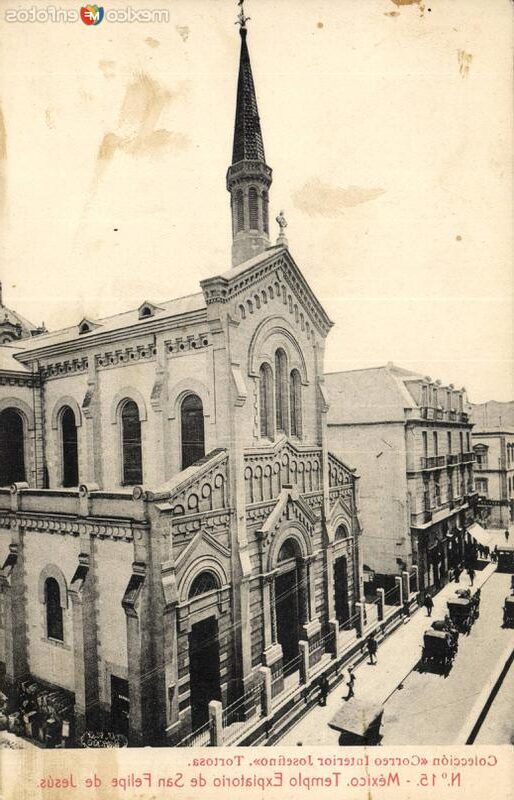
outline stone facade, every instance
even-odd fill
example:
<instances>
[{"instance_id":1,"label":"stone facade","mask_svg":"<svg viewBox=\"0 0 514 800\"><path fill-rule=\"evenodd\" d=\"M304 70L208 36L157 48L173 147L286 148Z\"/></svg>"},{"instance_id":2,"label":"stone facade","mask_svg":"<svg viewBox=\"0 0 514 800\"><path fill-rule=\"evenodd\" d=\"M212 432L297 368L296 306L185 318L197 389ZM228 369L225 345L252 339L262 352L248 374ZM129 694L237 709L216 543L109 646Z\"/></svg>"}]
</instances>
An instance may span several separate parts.
<instances>
[{"instance_id":1,"label":"stone facade","mask_svg":"<svg viewBox=\"0 0 514 800\"><path fill-rule=\"evenodd\" d=\"M0 444L5 462L0 499L0 658L5 686L14 706L19 686L30 683L67 692L72 699L75 741L85 729L125 732L133 744L179 743L190 731L205 727L208 701L220 700L224 708L243 697L243 717L251 719L264 668L271 670L273 697L281 696L286 678L297 670L306 651L311 667L323 657L331 629L354 616L362 594L356 473L328 451L323 366L325 340L332 324L302 275L283 240L275 247L266 242L261 206L258 237L245 216L242 230L234 224L237 256L231 270L203 280L200 293L160 305L145 300L138 309L107 319L81 320L75 327L26 339L2 357L0 376ZM244 35L241 59L246 92L238 93L238 102L248 102L249 58ZM238 264L246 245L252 257Z\"/></svg>"},{"instance_id":2,"label":"stone facade","mask_svg":"<svg viewBox=\"0 0 514 800\"><path fill-rule=\"evenodd\" d=\"M476 461L476 488L480 498L479 509L482 522L489 527L508 527L514 519L514 404L490 402L479 405L472 405L471 410L472 420L474 424L472 440Z\"/></svg>"},{"instance_id":3,"label":"stone facade","mask_svg":"<svg viewBox=\"0 0 514 800\"><path fill-rule=\"evenodd\" d=\"M362 522L363 526L362 551L365 578L373 575L375 584L366 588L371 593L378 586L394 586L394 575L418 565L420 586L425 589L439 586L447 579L449 568L464 557L464 530L474 520L476 500L474 484L474 455L471 443L471 424L467 413L465 392L389 364L382 368L330 374L325 377L330 406L328 421L329 446L336 454L344 452L361 476Z\"/></svg>"}]
</instances>

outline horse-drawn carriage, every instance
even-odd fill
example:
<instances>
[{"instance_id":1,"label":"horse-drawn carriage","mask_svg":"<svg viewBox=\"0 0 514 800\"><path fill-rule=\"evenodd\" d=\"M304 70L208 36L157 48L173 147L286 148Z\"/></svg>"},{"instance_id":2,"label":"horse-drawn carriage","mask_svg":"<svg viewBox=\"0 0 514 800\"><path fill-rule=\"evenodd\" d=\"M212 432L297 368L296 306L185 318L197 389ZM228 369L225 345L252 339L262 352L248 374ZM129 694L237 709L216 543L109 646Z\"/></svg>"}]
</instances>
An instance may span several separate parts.
<instances>
[{"instance_id":1,"label":"horse-drawn carriage","mask_svg":"<svg viewBox=\"0 0 514 800\"><path fill-rule=\"evenodd\" d=\"M447 630L439 630L432 627L424 632L421 662L423 668L430 666L441 667L446 670L451 667L457 651L457 642L454 634Z\"/></svg>"},{"instance_id":2,"label":"horse-drawn carriage","mask_svg":"<svg viewBox=\"0 0 514 800\"><path fill-rule=\"evenodd\" d=\"M451 620L459 632L464 633L468 633L476 616L477 606L476 600L473 599L469 590L457 590L455 597L447 601L448 612Z\"/></svg>"},{"instance_id":3,"label":"horse-drawn carriage","mask_svg":"<svg viewBox=\"0 0 514 800\"><path fill-rule=\"evenodd\" d=\"M506 595L503 608L503 627L514 627L514 594Z\"/></svg>"}]
</instances>

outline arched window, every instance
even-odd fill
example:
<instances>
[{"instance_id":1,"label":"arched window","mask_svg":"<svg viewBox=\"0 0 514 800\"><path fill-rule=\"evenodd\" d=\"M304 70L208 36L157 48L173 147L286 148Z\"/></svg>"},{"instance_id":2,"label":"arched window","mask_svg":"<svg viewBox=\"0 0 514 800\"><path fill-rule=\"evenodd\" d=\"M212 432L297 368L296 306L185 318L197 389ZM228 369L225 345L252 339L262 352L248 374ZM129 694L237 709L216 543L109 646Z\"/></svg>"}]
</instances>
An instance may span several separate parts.
<instances>
[{"instance_id":1,"label":"arched window","mask_svg":"<svg viewBox=\"0 0 514 800\"><path fill-rule=\"evenodd\" d=\"M294 539L288 538L281 546L277 558L277 564L278 564L295 559L300 555L300 551L298 546Z\"/></svg>"},{"instance_id":2,"label":"arched window","mask_svg":"<svg viewBox=\"0 0 514 800\"><path fill-rule=\"evenodd\" d=\"M78 455L77 432L75 415L73 411L69 406L65 406L62 411L60 420L61 426L62 464L62 485L65 487L77 486L79 482L78 467Z\"/></svg>"},{"instance_id":3,"label":"arched window","mask_svg":"<svg viewBox=\"0 0 514 800\"><path fill-rule=\"evenodd\" d=\"M250 187L248 195L249 201L249 226L251 230L258 230L259 228L258 200L258 195L257 191L254 187Z\"/></svg>"},{"instance_id":4,"label":"arched window","mask_svg":"<svg viewBox=\"0 0 514 800\"><path fill-rule=\"evenodd\" d=\"M244 230L244 195L242 190L239 190L236 194L236 212L235 216L236 224L236 233L240 231Z\"/></svg>"},{"instance_id":5,"label":"arched window","mask_svg":"<svg viewBox=\"0 0 514 800\"><path fill-rule=\"evenodd\" d=\"M5 486L12 483L26 480L24 449L24 431L23 420L17 409L9 408L0 413L0 485Z\"/></svg>"},{"instance_id":6,"label":"arched window","mask_svg":"<svg viewBox=\"0 0 514 800\"><path fill-rule=\"evenodd\" d=\"M190 599L214 590L219 588L219 584L215 575L209 571L204 571L195 577L191 585L188 596Z\"/></svg>"},{"instance_id":7,"label":"arched window","mask_svg":"<svg viewBox=\"0 0 514 800\"><path fill-rule=\"evenodd\" d=\"M122 443L123 483L126 485L136 485L143 483L142 455L141 426L138 405L132 400L125 400L121 411Z\"/></svg>"},{"instance_id":8,"label":"arched window","mask_svg":"<svg viewBox=\"0 0 514 800\"><path fill-rule=\"evenodd\" d=\"M259 386L260 390L260 433L262 437L267 437L272 438L273 434L272 401L272 382L273 380L271 368L268 364L262 364L259 372L260 382Z\"/></svg>"},{"instance_id":9,"label":"arched window","mask_svg":"<svg viewBox=\"0 0 514 800\"><path fill-rule=\"evenodd\" d=\"M200 459L205 455L204 420L203 411L203 407L201 399L196 394L189 394L183 401L181 407L181 432L182 454L182 470L186 468Z\"/></svg>"},{"instance_id":10,"label":"arched window","mask_svg":"<svg viewBox=\"0 0 514 800\"><path fill-rule=\"evenodd\" d=\"M269 214L268 210L269 206L269 201L268 192L264 191L262 195L262 207L263 225L263 229L266 234L270 233L269 232Z\"/></svg>"},{"instance_id":11,"label":"arched window","mask_svg":"<svg viewBox=\"0 0 514 800\"><path fill-rule=\"evenodd\" d=\"M50 577L45 580L45 590L46 620L47 637L55 640L63 641L63 613L61 603L61 596L59 584L55 578Z\"/></svg>"},{"instance_id":12,"label":"arched window","mask_svg":"<svg viewBox=\"0 0 514 800\"><path fill-rule=\"evenodd\" d=\"M301 437L302 433L302 408L301 385L301 379L298 370L294 369L291 373L290 378L290 406L291 434L292 436Z\"/></svg>"},{"instance_id":13,"label":"arched window","mask_svg":"<svg viewBox=\"0 0 514 800\"><path fill-rule=\"evenodd\" d=\"M288 402L287 359L284 350L278 349L275 354L275 400L276 426L278 431L287 433L288 429Z\"/></svg>"}]
</instances>

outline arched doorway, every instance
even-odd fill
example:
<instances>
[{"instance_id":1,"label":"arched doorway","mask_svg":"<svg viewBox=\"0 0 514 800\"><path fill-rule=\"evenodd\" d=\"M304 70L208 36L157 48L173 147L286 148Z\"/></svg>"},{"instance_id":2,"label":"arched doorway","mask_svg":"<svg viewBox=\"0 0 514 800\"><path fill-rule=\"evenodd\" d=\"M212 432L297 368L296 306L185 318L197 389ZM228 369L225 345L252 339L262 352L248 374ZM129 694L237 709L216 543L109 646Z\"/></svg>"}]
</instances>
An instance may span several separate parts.
<instances>
[{"instance_id":1,"label":"arched doorway","mask_svg":"<svg viewBox=\"0 0 514 800\"><path fill-rule=\"evenodd\" d=\"M200 459L205 455L205 446L204 423L203 407L201 399L196 394L189 394L184 399L181 405L181 433L182 455L182 469L185 469Z\"/></svg>"},{"instance_id":2,"label":"arched doorway","mask_svg":"<svg viewBox=\"0 0 514 800\"><path fill-rule=\"evenodd\" d=\"M191 720L192 730L196 730L208 721L208 707L210 700L221 700L220 662L218 624L216 617L213 615L192 624L189 636L189 663ZM188 597L190 601L219 589L219 581L211 571L204 571L195 577L191 585Z\"/></svg>"},{"instance_id":3,"label":"arched doorway","mask_svg":"<svg viewBox=\"0 0 514 800\"><path fill-rule=\"evenodd\" d=\"M0 413L0 485L4 486L26 480L24 445L24 426L21 414L15 408L8 408Z\"/></svg>"},{"instance_id":4,"label":"arched doorway","mask_svg":"<svg viewBox=\"0 0 514 800\"><path fill-rule=\"evenodd\" d=\"M296 670L298 666L293 663L299 653L300 611L298 558L301 554L298 544L293 538L288 538L282 545L279 551L277 561L277 574L275 578L275 612L277 640L282 647L284 671L285 676Z\"/></svg>"},{"instance_id":5,"label":"arched doorway","mask_svg":"<svg viewBox=\"0 0 514 800\"><path fill-rule=\"evenodd\" d=\"M79 484L77 429L75 415L73 411L69 406L65 406L61 413L62 467L62 483L63 487L73 487Z\"/></svg>"},{"instance_id":6,"label":"arched doorway","mask_svg":"<svg viewBox=\"0 0 514 800\"><path fill-rule=\"evenodd\" d=\"M350 613L348 589L348 564L346 555L338 555L336 549L334 555L334 587L335 609L336 617L340 625L348 621L350 617ZM335 542L339 542L350 537L345 525L339 525L335 534Z\"/></svg>"}]
</instances>

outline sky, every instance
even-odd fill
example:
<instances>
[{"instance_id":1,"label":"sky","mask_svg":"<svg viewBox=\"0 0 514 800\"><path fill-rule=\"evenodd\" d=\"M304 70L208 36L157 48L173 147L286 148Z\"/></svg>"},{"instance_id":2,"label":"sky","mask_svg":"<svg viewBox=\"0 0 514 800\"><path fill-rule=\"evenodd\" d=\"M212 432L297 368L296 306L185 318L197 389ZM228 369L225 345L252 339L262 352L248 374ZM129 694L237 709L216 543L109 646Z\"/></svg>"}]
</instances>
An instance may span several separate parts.
<instances>
[{"instance_id":1,"label":"sky","mask_svg":"<svg viewBox=\"0 0 514 800\"><path fill-rule=\"evenodd\" d=\"M471 402L514 399L513 342L512 3L508 0L285 0L247 0L248 38L268 165L274 168L270 199L271 220L284 208L290 251L335 325L327 340L325 371L348 370L392 362L467 389ZM6 22L5 12L14 8L48 9L50 2L0 0L0 96L3 123L0 127L0 269L5 304L51 330L139 306L145 298L155 302L198 291L200 279L229 269L231 237L229 198L224 181L231 154L239 48L236 0L112 0L105 9L163 9L169 12L168 22L99 23ZM81 3L53 2L56 8L77 10ZM272 242L279 228L272 225Z\"/></svg>"}]
</instances>

